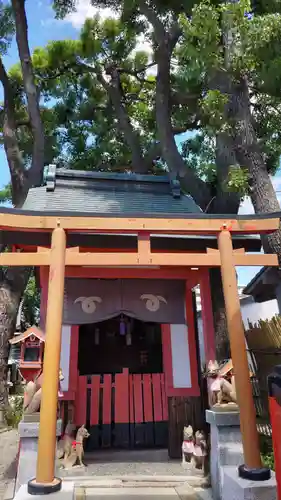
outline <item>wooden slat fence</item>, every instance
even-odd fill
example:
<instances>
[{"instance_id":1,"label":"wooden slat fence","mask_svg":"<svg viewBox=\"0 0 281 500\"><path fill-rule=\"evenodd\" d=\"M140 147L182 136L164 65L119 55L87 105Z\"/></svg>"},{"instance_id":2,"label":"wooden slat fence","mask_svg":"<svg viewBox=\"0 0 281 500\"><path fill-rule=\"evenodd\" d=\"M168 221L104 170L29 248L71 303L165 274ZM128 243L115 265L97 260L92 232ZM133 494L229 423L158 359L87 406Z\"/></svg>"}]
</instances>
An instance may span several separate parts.
<instances>
[{"instance_id":1,"label":"wooden slat fence","mask_svg":"<svg viewBox=\"0 0 281 500\"><path fill-rule=\"evenodd\" d=\"M87 444L88 451L101 448L108 448L163 447L167 446L168 433L167 429L168 413L168 406L163 373L149 374L129 374L126 368L123 372L111 376L111 374L87 376L79 376L78 387L75 403L75 423L77 427L86 424L91 436Z\"/></svg>"},{"instance_id":2,"label":"wooden slat fence","mask_svg":"<svg viewBox=\"0 0 281 500\"><path fill-rule=\"evenodd\" d=\"M252 383L253 393L258 421L258 427L261 433L267 435L271 435L271 428L269 415L267 377L276 365L281 364L281 320L280 316L276 316L269 320L261 320L255 324L249 323L249 328L244 332L247 340L250 365L251 370L254 375L252 378Z\"/></svg>"}]
</instances>

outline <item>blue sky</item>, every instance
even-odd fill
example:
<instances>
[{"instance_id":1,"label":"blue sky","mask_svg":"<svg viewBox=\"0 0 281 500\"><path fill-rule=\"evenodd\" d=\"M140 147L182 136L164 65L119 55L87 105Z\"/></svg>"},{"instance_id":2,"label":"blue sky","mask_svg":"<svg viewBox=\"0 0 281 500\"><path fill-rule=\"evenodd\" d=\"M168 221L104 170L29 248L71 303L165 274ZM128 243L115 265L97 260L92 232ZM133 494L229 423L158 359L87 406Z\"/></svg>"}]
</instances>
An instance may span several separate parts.
<instances>
[{"instance_id":1,"label":"blue sky","mask_svg":"<svg viewBox=\"0 0 281 500\"><path fill-rule=\"evenodd\" d=\"M80 29L86 18L94 15L98 11L90 5L90 0L79 0L76 12L72 14L62 21L55 20L53 11L51 5L51 0L26 0L26 6L27 16L29 27L29 41L31 52L37 47L46 45L51 40L70 39L74 39L78 38ZM9 182L9 173L5 153L0 145L0 188ZM258 272L258 268L249 267L245 268L238 268L239 284L244 285ZM13 41L8 54L4 58L6 69L19 61L16 43ZM281 171L274 177L274 184L281 201ZM253 208L249 200L246 200L241 207L241 213L253 213ZM102 17L112 14L108 8L101 13ZM2 93L0 88L0 98Z\"/></svg>"},{"instance_id":2,"label":"blue sky","mask_svg":"<svg viewBox=\"0 0 281 500\"><path fill-rule=\"evenodd\" d=\"M27 0L26 5L27 16L29 28L29 41L31 52L37 47L46 45L50 40L71 39L77 38L79 35L79 28L83 21L77 22L81 19L78 12L77 17L77 21L75 22L72 17L66 21L59 21L55 20L50 0L44 0L40 1L34 0ZM3 147L0 147L0 186L6 185L10 179L8 167ZM15 40L14 40L9 50L7 55L3 58L6 69L19 62L17 47ZM0 92L2 93L2 88Z\"/></svg>"}]
</instances>

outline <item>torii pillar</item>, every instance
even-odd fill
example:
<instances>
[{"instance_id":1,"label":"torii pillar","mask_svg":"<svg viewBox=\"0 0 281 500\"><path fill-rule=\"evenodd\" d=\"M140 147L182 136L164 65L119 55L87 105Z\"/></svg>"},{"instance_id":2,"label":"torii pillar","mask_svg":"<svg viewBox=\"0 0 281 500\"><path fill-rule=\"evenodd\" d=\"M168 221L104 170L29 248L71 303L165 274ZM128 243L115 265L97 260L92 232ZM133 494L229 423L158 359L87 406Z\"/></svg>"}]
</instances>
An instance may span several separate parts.
<instances>
[{"instance_id":1,"label":"torii pillar","mask_svg":"<svg viewBox=\"0 0 281 500\"><path fill-rule=\"evenodd\" d=\"M56 449L56 433L57 417L59 374L60 366L61 335L63 312L64 284L65 268L66 240L66 234L63 228L58 227L53 230L51 243L48 296L46 319L46 335L43 370L42 399L41 403L36 478L28 482L28 492L33 495L43 495L55 492L61 490L61 478L54 478L54 469Z\"/></svg>"},{"instance_id":2,"label":"torii pillar","mask_svg":"<svg viewBox=\"0 0 281 500\"><path fill-rule=\"evenodd\" d=\"M238 471L240 477L246 479L261 481L269 479L271 474L269 469L262 466L259 445L259 441L256 420L256 414L253 397L245 342L244 329L240 307L240 302L238 293L237 282L233 253L233 248L231 234L227 229L223 229L218 236L218 245L220 253L221 263L221 271L225 304L228 330L234 373L237 397L240 413L240 424L245 463L239 466Z\"/></svg>"}]
</instances>

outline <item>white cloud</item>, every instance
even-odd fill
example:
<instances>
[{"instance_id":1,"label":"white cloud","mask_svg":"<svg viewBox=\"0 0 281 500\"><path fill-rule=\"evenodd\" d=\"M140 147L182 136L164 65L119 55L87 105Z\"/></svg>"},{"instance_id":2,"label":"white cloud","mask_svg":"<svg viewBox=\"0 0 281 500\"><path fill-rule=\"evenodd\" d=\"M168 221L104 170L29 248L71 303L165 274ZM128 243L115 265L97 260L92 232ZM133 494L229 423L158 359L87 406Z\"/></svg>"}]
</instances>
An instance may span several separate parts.
<instances>
[{"instance_id":1,"label":"white cloud","mask_svg":"<svg viewBox=\"0 0 281 500\"><path fill-rule=\"evenodd\" d=\"M65 21L71 23L75 29L80 29L84 23L87 18L91 18L98 14L99 14L101 18L113 17L117 17L116 12L109 8L98 9L98 8L92 6L90 0L78 0L76 7L76 11L69 14L65 19Z\"/></svg>"}]
</instances>

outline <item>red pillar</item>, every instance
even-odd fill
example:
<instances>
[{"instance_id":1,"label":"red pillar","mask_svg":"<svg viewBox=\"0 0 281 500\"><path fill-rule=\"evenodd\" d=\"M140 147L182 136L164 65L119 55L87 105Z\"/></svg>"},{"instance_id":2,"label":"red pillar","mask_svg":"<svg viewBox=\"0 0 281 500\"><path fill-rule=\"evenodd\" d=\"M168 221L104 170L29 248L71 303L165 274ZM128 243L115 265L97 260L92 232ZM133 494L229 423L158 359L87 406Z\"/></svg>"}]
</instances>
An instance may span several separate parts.
<instances>
[{"instance_id":1,"label":"red pillar","mask_svg":"<svg viewBox=\"0 0 281 500\"><path fill-rule=\"evenodd\" d=\"M206 365L211 360L215 360L216 356L215 341L215 334L213 316L211 294L210 281L208 269L202 269L200 273L200 286L201 306L201 310L203 329L204 341L205 355Z\"/></svg>"}]
</instances>

